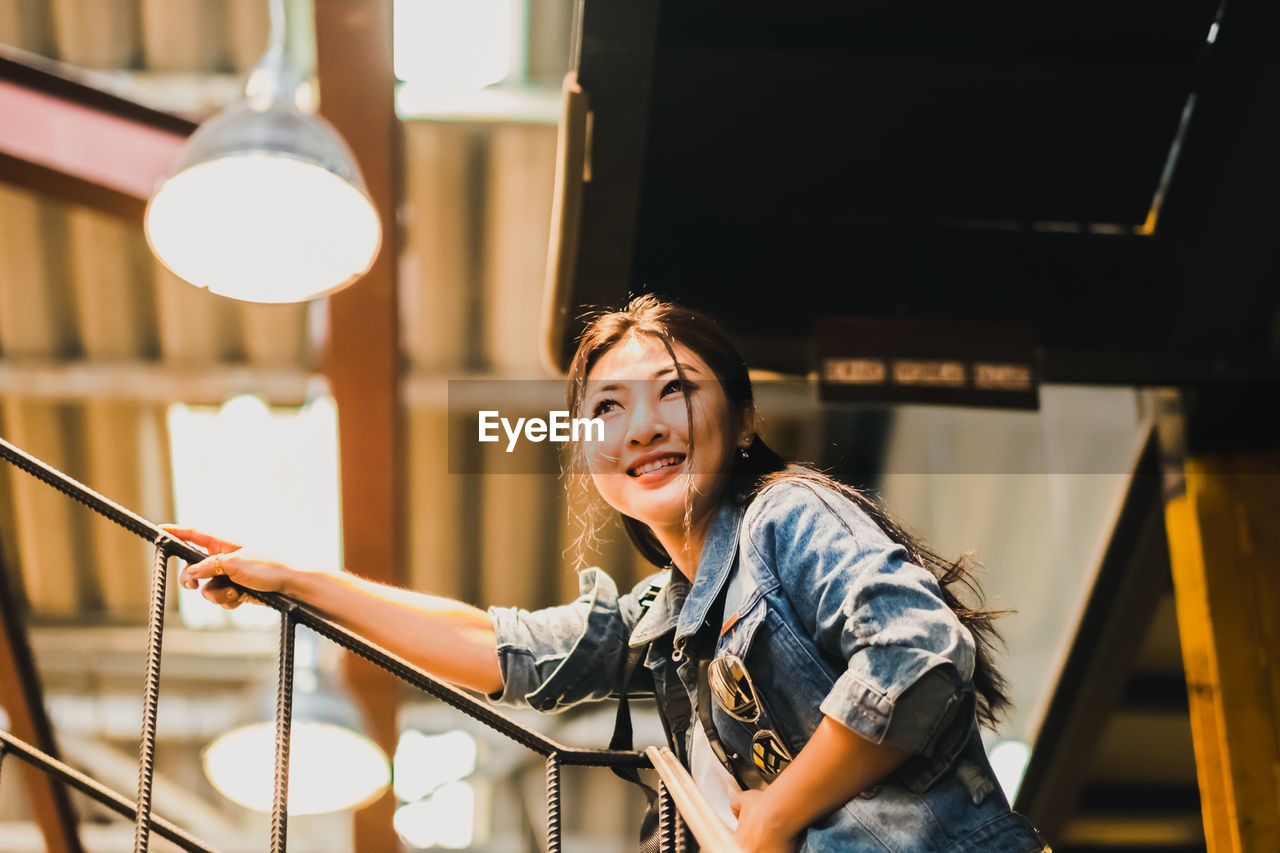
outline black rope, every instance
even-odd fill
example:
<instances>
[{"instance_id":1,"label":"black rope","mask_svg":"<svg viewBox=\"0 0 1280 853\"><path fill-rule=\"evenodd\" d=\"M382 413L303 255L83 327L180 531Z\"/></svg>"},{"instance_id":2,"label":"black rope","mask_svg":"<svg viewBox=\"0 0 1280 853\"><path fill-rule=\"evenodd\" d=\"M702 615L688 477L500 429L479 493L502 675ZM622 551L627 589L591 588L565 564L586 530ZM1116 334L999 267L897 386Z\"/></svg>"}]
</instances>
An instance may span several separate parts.
<instances>
[{"instance_id":1,"label":"black rope","mask_svg":"<svg viewBox=\"0 0 1280 853\"><path fill-rule=\"evenodd\" d=\"M271 853L284 853L286 846L289 764L292 710L295 638L295 623L292 609L286 609L280 613L280 648L277 699L275 717L275 772L271 833Z\"/></svg>"},{"instance_id":2,"label":"black rope","mask_svg":"<svg viewBox=\"0 0 1280 853\"><path fill-rule=\"evenodd\" d=\"M161 656L167 574L167 554L158 542L152 568L150 597L145 684L144 688L142 728L139 752L139 773L137 806L135 818L135 853L146 853L149 847L151 809Z\"/></svg>"},{"instance_id":3,"label":"black rope","mask_svg":"<svg viewBox=\"0 0 1280 853\"><path fill-rule=\"evenodd\" d=\"M561 802L561 765L557 754L552 754L547 758L546 767L547 811L547 853L561 853L562 847Z\"/></svg>"},{"instance_id":4,"label":"black rope","mask_svg":"<svg viewBox=\"0 0 1280 853\"><path fill-rule=\"evenodd\" d=\"M52 776L59 778L82 793L118 814L133 820L138 812L135 803L84 774L0 729L0 747L19 759ZM216 849L210 847L167 820L153 815L149 821L150 828L159 836L192 853L219 853Z\"/></svg>"}]
</instances>

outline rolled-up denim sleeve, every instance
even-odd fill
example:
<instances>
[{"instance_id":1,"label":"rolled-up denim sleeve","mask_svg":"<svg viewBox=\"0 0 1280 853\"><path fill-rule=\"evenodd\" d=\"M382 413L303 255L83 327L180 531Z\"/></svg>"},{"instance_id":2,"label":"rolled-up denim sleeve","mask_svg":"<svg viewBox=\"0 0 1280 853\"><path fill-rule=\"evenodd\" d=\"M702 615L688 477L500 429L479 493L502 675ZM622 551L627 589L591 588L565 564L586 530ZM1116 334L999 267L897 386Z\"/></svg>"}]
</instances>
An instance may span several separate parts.
<instances>
[{"instance_id":1,"label":"rolled-up denim sleeve","mask_svg":"<svg viewBox=\"0 0 1280 853\"><path fill-rule=\"evenodd\" d=\"M843 495L810 484L785 482L767 489L756 502L760 510L747 528L752 547L776 566L781 586L798 619L821 649L848 663L821 704L821 711L875 743L887 743L913 754L932 752L933 744L971 693L974 662L974 638L943 600L936 578L927 570L908 561L905 548L892 541L874 521Z\"/></svg>"},{"instance_id":2,"label":"rolled-up denim sleeve","mask_svg":"<svg viewBox=\"0 0 1280 853\"><path fill-rule=\"evenodd\" d=\"M502 691L489 695L490 701L513 705L528 705L543 711L559 711L585 701L599 700L618 692L628 651L628 637L639 615L639 595L649 585L647 580L628 593L620 596L615 583L602 569L588 568L579 574L580 596L570 604L533 611L492 606L488 611L496 633L503 684Z\"/></svg>"}]
</instances>

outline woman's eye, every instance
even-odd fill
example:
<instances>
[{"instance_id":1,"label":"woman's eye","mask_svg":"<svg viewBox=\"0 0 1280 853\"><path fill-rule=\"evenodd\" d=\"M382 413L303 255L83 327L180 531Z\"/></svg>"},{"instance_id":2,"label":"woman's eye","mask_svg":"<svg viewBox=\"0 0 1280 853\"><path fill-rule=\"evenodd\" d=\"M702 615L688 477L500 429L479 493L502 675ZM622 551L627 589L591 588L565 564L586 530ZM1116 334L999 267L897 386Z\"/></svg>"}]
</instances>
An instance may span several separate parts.
<instances>
[{"instance_id":1,"label":"woman's eye","mask_svg":"<svg viewBox=\"0 0 1280 853\"><path fill-rule=\"evenodd\" d=\"M682 387L691 393L698 387L691 382L682 382L679 378L668 381L662 389L661 396L665 397L673 393L680 393Z\"/></svg>"},{"instance_id":2,"label":"woman's eye","mask_svg":"<svg viewBox=\"0 0 1280 853\"><path fill-rule=\"evenodd\" d=\"M600 417L616 408L618 404L615 400L606 398L596 402L592 410L592 417L596 418Z\"/></svg>"}]
</instances>

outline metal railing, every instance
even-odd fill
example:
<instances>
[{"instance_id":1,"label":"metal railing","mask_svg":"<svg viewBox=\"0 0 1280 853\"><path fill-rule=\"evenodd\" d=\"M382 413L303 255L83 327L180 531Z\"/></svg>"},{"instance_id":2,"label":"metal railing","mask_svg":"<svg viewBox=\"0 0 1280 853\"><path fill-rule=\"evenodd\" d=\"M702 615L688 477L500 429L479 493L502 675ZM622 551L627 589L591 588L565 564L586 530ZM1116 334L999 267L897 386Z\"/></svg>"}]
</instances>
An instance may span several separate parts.
<instances>
[{"instance_id":1,"label":"metal railing","mask_svg":"<svg viewBox=\"0 0 1280 853\"><path fill-rule=\"evenodd\" d=\"M686 846L686 825L704 849L715 852L737 850L723 823L715 818L686 771L666 748L650 748L647 753L569 747L519 724L474 697L435 678L408 661L368 641L299 602L279 594L243 590L280 613L280 643L275 722L275 762L270 851L277 853L287 850L287 790L292 712L293 664L296 627L301 624L546 758L547 806L547 850L556 853L562 850L560 770L563 765L621 768L656 768L660 779L659 796L661 850L682 851ZM151 814L160 671L169 558L175 557L194 564L208 555L1 438L1 458L156 546L150 583L147 646L137 800L133 802L4 731L0 731L0 763L8 753L44 771L135 822L135 853L147 853L152 832L188 851L215 853L213 849L169 822Z\"/></svg>"}]
</instances>

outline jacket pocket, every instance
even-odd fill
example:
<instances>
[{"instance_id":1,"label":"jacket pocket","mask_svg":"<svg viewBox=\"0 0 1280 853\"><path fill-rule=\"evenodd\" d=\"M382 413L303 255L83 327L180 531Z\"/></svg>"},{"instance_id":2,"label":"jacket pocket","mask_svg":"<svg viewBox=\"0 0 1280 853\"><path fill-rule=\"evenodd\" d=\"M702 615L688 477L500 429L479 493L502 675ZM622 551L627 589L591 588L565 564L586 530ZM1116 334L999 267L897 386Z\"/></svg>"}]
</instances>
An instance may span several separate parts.
<instances>
[{"instance_id":1,"label":"jacket pocket","mask_svg":"<svg viewBox=\"0 0 1280 853\"><path fill-rule=\"evenodd\" d=\"M740 777L746 779L759 774L767 783L802 749L816 723L796 711L808 704L817 715L817 698L808 696L805 687L815 674L788 645L779 642L786 634L765 597L760 597L748 608L725 619L707 675L711 718L733 764L747 767Z\"/></svg>"}]
</instances>

